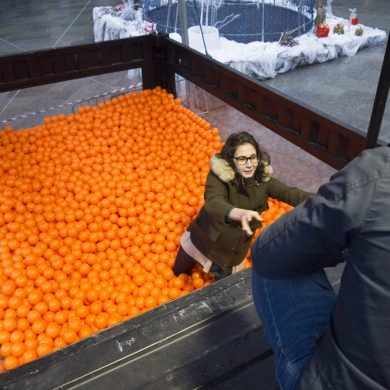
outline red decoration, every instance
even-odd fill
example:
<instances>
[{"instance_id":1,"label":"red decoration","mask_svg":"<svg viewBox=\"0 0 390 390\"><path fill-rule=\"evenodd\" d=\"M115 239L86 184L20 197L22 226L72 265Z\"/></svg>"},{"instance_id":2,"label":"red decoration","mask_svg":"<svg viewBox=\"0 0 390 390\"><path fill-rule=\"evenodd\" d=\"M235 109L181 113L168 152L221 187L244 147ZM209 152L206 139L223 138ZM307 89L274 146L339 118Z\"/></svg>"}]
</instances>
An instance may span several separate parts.
<instances>
[{"instance_id":1,"label":"red decoration","mask_svg":"<svg viewBox=\"0 0 390 390\"><path fill-rule=\"evenodd\" d=\"M145 25L144 30L146 33L150 33L155 31L155 24L150 20L145 20Z\"/></svg>"},{"instance_id":2,"label":"red decoration","mask_svg":"<svg viewBox=\"0 0 390 390\"><path fill-rule=\"evenodd\" d=\"M326 24L320 24L317 26L316 33L317 37L319 38L323 38L328 37L330 30L329 26Z\"/></svg>"},{"instance_id":3,"label":"red decoration","mask_svg":"<svg viewBox=\"0 0 390 390\"><path fill-rule=\"evenodd\" d=\"M351 21L352 26L353 25L357 25L359 20L359 18L358 17L354 17Z\"/></svg>"}]
</instances>

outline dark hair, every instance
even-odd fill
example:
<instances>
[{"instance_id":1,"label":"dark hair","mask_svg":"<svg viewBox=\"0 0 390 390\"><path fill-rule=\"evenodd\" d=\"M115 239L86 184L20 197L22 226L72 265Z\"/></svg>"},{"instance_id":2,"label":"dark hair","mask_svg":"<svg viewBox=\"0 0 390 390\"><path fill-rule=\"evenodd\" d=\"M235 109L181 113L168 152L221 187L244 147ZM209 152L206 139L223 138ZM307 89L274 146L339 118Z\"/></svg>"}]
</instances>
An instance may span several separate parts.
<instances>
[{"instance_id":1,"label":"dark hair","mask_svg":"<svg viewBox=\"0 0 390 390\"><path fill-rule=\"evenodd\" d=\"M247 132L243 131L243 132L231 134L226 141L220 153L216 154L216 157L226 160L234 171L237 172L234 163L233 158L236 150L238 146L245 144L251 144L255 149L258 156L259 160L254 176L255 180L261 181L263 175L264 167L269 164L270 164L271 160L269 154L265 151L262 148L257 142L253 136ZM265 165L260 162L266 163Z\"/></svg>"}]
</instances>

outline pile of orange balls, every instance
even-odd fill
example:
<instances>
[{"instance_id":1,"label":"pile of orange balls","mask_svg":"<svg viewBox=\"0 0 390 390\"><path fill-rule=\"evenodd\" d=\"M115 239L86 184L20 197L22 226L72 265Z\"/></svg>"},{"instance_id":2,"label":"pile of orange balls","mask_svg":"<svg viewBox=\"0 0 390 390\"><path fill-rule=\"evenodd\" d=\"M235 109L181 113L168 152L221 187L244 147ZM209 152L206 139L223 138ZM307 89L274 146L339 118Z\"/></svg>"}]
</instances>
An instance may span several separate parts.
<instances>
[{"instance_id":1,"label":"pile of orange balls","mask_svg":"<svg viewBox=\"0 0 390 390\"><path fill-rule=\"evenodd\" d=\"M41 125L16 131L8 125L0 134L0 345L0 370L10 370L141 313L213 282L213 276L194 266L191 275L182 274L175 278L172 270L181 235L204 203L203 195L210 157L222 147L217 128L210 129L210 124L181 105L181 101L163 89L157 88L123 95L95 106L81 106L76 114L52 116Z\"/></svg>"},{"instance_id":2,"label":"pile of orange balls","mask_svg":"<svg viewBox=\"0 0 390 390\"><path fill-rule=\"evenodd\" d=\"M203 194L211 156L220 150L222 146L218 130L182 105L180 100L159 87L120 96L94 106L81 106L76 114L52 116L41 125L16 131L8 125L0 134L0 346L0 372L12 369L211 283L215 280L213 275L204 273L200 266L195 266L190 274L174 275L172 269L182 233L198 213L204 202ZM288 211L286 206L270 199L270 210ZM248 252L247 267L251 263Z\"/></svg>"}]
</instances>

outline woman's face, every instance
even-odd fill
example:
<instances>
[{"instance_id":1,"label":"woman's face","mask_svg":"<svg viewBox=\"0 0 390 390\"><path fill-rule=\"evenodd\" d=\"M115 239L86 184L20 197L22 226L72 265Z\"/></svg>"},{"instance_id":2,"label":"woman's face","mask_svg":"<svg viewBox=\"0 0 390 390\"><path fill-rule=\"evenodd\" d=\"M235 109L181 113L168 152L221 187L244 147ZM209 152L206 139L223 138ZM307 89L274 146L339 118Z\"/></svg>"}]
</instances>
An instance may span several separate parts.
<instances>
[{"instance_id":1,"label":"woman's face","mask_svg":"<svg viewBox=\"0 0 390 390\"><path fill-rule=\"evenodd\" d=\"M235 151L233 160L235 167L236 171L246 178L249 178L253 176L257 168L258 162L252 163L250 159L251 156L256 156L256 150L253 145L249 144L248 142L237 147L236 151ZM244 157L247 159L244 165L240 165L236 159L240 157Z\"/></svg>"}]
</instances>

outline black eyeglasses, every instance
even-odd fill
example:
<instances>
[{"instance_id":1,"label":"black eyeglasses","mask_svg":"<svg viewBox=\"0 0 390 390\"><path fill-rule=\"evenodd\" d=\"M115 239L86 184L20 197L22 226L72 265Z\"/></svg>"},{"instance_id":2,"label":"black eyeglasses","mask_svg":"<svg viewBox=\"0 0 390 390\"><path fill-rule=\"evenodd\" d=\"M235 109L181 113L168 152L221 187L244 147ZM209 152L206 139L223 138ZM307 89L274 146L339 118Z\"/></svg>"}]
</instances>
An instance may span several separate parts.
<instances>
[{"instance_id":1,"label":"black eyeglasses","mask_svg":"<svg viewBox=\"0 0 390 390\"><path fill-rule=\"evenodd\" d=\"M237 157L233 157L237 162L238 165L245 165L249 159L253 165L254 164L258 163L259 160L257 155L255 154L254 154L249 157L241 156Z\"/></svg>"}]
</instances>

